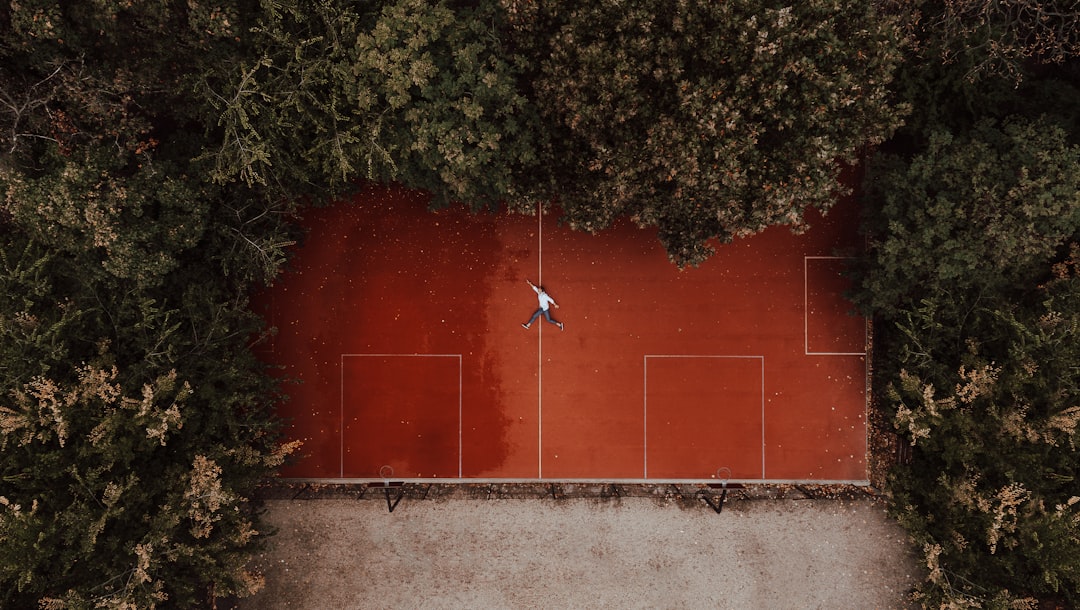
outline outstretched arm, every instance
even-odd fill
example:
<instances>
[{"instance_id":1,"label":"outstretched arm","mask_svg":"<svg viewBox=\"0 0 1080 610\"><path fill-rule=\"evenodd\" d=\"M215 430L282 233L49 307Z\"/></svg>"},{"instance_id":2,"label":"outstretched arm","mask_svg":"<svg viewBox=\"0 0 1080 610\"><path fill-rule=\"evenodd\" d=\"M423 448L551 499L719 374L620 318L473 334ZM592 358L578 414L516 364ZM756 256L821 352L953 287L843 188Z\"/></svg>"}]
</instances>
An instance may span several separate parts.
<instances>
[{"instance_id":1,"label":"outstretched arm","mask_svg":"<svg viewBox=\"0 0 1080 610\"><path fill-rule=\"evenodd\" d=\"M539 287L528 279L526 281L538 295L542 292L541 288ZM559 305L548 294L547 297L555 308L559 308Z\"/></svg>"}]
</instances>

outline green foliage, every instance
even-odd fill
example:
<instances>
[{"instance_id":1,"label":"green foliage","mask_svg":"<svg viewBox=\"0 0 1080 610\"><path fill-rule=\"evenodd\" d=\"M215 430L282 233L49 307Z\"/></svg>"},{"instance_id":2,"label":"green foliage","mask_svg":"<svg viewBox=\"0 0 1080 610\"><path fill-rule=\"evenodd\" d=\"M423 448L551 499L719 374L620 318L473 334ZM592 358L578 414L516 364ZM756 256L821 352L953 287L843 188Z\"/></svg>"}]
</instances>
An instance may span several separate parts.
<instances>
[{"instance_id":1,"label":"green foliage","mask_svg":"<svg viewBox=\"0 0 1080 610\"><path fill-rule=\"evenodd\" d=\"M39 600L44 606L62 599L64 607L89 607L99 604L149 608L163 603L188 608L203 595L200 578L178 578L177 574L212 575L220 593L251 593L258 579L244 570L246 553L257 533L236 487L237 458L223 447L211 455L195 452L181 437L184 427L199 418L191 386L171 371L128 393L118 378L122 375L114 365L86 364L71 372L56 371L77 380L65 384L39 375L16 390L0 412L3 449L6 453L0 531L7 541L0 565L0 579L15 586L4 601L17 604ZM223 464L235 473L224 477Z\"/></svg>"},{"instance_id":2,"label":"green foliage","mask_svg":"<svg viewBox=\"0 0 1080 610\"><path fill-rule=\"evenodd\" d=\"M886 88L899 56L900 34L895 24L861 4L825 0L786 7L749 2L711 4L636 2L628 6L602 2L582 7L478 3L469 6L402 0L358 9L328 0L311 5L267 4L254 36L263 53L259 59L232 61L204 73L199 89L217 115L221 145L209 153L218 182L239 178L249 184L328 185L335 190L359 178L397 181L435 193L437 203L460 199L478 208L502 201L514 209L531 210L535 201L557 198L572 226L594 232L627 215L643 226L657 226L672 258L680 264L701 262L709 253L708 239L750 234L778 222L802 229L802 214L809 205L827 209L838 191L839 162L853 159L862 146L879 142L898 125L900 112L886 102Z\"/></svg>"},{"instance_id":3,"label":"green foliage","mask_svg":"<svg viewBox=\"0 0 1080 610\"><path fill-rule=\"evenodd\" d=\"M0 541L0 581L4 582L1 606L22 607L53 603L86 608L102 603L149 607L161 604L188 608L203 601L211 584L219 595L252 593L259 578L245 571L246 560L262 539L247 497L254 485L276 467L292 447L278 447L276 426L268 409L275 399L273 387L247 345L260 323L223 279L215 279L213 262L192 257L154 285L141 285L82 258L77 248L65 251L8 231L0 248L0 363L0 385L10 390L0 397Z\"/></svg>"},{"instance_id":4,"label":"green foliage","mask_svg":"<svg viewBox=\"0 0 1080 610\"><path fill-rule=\"evenodd\" d=\"M919 34L919 48L924 58L963 65L966 79L974 81L986 78L1005 77L1019 83L1034 64L1060 64L1080 54L1080 7L1072 0L1014 0L1007 2L988 2L984 0L947 0L935 2L924 0L884 0L884 5L907 12Z\"/></svg>"},{"instance_id":5,"label":"green foliage","mask_svg":"<svg viewBox=\"0 0 1080 610\"><path fill-rule=\"evenodd\" d=\"M899 100L914 107L901 133L922 145L928 133L943 126L966 131L982 120L1018 115L1034 118L1046 114L1054 114L1054 120L1075 130L1077 120L1074 101L1078 95L1075 76L1069 78L1069 69L1058 70L1053 64L1068 64L1077 58L1080 27L1080 10L1068 3L1040 0L1022 0L1011 2L988 2L981 0L879 0L884 10L897 15L909 35L910 44L905 47L905 60L898 70L894 87Z\"/></svg>"},{"instance_id":6,"label":"green foliage","mask_svg":"<svg viewBox=\"0 0 1080 610\"><path fill-rule=\"evenodd\" d=\"M946 294L956 298L1019 288L1027 283L1080 227L1080 147L1069 144L1065 132L1051 123L1013 118L1002 125L986 122L960 137L943 130L930 133L926 149L908 160L888 154L874 160L866 184L867 198L873 201L867 229L876 242L872 273L864 278L862 303L878 315L894 319L903 311L911 311L929 293L939 303Z\"/></svg>"},{"instance_id":7,"label":"green foliage","mask_svg":"<svg viewBox=\"0 0 1080 610\"><path fill-rule=\"evenodd\" d=\"M48 373L51 363L66 362L84 357L75 347L77 353L71 354L72 347L63 340L63 336L79 325L87 312L81 309L70 299L56 294L56 285L61 282L62 271L67 265L65 258L54 251L49 253L41 245L31 241L20 243L11 239L0 250L0 330L3 334L4 350L2 371L11 388L26 382L32 377Z\"/></svg>"},{"instance_id":8,"label":"green foliage","mask_svg":"<svg viewBox=\"0 0 1080 610\"><path fill-rule=\"evenodd\" d=\"M927 147L910 158L882 154L867 175L867 232L873 250L858 272L857 300L878 322L875 336L876 388L901 437L913 446L912 463L895 471L889 485L893 511L923 551L929 576L917 597L927 607L1014 607L1049 598L1075 603L1080 581L1080 503L1076 483L1080 468L1075 456L1080 434L1080 344L1075 340L1080 323L1077 239L1080 235L1080 151L1051 121L1012 118L1001 124L985 121L958 135L941 129L926 136Z\"/></svg>"},{"instance_id":9,"label":"green foliage","mask_svg":"<svg viewBox=\"0 0 1080 610\"><path fill-rule=\"evenodd\" d=\"M57 3L31 0L0 8L0 37L0 129L4 138L0 166L0 460L0 607L201 607L217 596L246 595L258 588L261 578L244 567L266 537L250 497L256 483L274 471L294 445L280 446L271 407L279 395L249 346L262 331L262 322L247 309L246 292L274 277L292 240L283 217L296 207L277 192L210 183L196 157L203 147L200 105L191 98L189 74L239 51L237 33L246 31L242 2L214 8L198 2L134 3L127 2Z\"/></svg>"},{"instance_id":10,"label":"green foliage","mask_svg":"<svg viewBox=\"0 0 1080 610\"><path fill-rule=\"evenodd\" d=\"M1080 344L1074 339L1080 330L1079 281L1075 246L1072 260L1057 267L1059 276L1038 289L1030 302L1014 306L1000 299L970 313L962 331L949 319L920 322L947 330L935 341L929 359L900 372L889 385L884 397L896 414L896 425L914 446L913 464L898 470L891 485L894 511L924 551L930 575L920 594L928 607L949 603L964 607L998 606L1010 600L1055 596L1075 603L1080 580L1080 499L1076 484L1080 468L1075 456L1080 439ZM957 354L950 346L965 338L966 350Z\"/></svg>"},{"instance_id":11,"label":"green foliage","mask_svg":"<svg viewBox=\"0 0 1080 610\"><path fill-rule=\"evenodd\" d=\"M218 182L239 178L250 184L324 184L336 189L360 179L395 181L433 192L440 201L459 200L478 205L495 203L509 192L513 175L532 162L533 154L526 101L517 90L518 72L498 38L500 14L489 2L472 7L404 0L358 9L352 4L328 0L316 3L265 3L263 17L253 35L262 55L255 62L234 60L204 75L200 88L218 114L221 145L211 153Z\"/></svg>"},{"instance_id":12,"label":"green foliage","mask_svg":"<svg viewBox=\"0 0 1080 610\"><path fill-rule=\"evenodd\" d=\"M184 101L187 75L237 52L237 34L247 29L241 18L252 11L242 0L212 7L199 2L132 2L121 0L59 3L48 0L31 0L6 4L0 11L0 37L4 60L0 65L0 131L4 136L3 151L24 154L29 158L42 153L54 142L63 154L92 139L138 153L154 150L161 138L153 132L167 115L172 122L192 120L187 111L198 106Z\"/></svg>"},{"instance_id":13,"label":"green foliage","mask_svg":"<svg viewBox=\"0 0 1080 610\"><path fill-rule=\"evenodd\" d=\"M597 232L624 215L642 226L656 226L671 259L680 265L700 263L712 251L707 241L714 236L724 241L782 223L802 230L806 207L828 208L842 188L837 181L841 162L854 160L862 146L881 142L899 124L901 111L887 102L887 87L900 56L901 33L893 21L874 12L867 3L824 0L789 5L751 0L732 2L657 2L558 2L515 7L515 35L521 53L534 59L530 81L547 137L542 159L545 170L530 183L533 192L555 194L571 227Z\"/></svg>"},{"instance_id":14,"label":"green foliage","mask_svg":"<svg viewBox=\"0 0 1080 610\"><path fill-rule=\"evenodd\" d=\"M37 176L12 176L3 195L8 204L3 207L19 226L37 240L77 256L97 254L102 266L115 277L133 280L139 284L155 284L179 265L179 259L201 239L207 214L206 194L198 183L187 180L169 167L154 163L140 164L134 168L123 167L114 151L97 144L91 144L58 161L56 167Z\"/></svg>"},{"instance_id":15,"label":"green foliage","mask_svg":"<svg viewBox=\"0 0 1080 610\"><path fill-rule=\"evenodd\" d=\"M310 3L265 3L250 42L261 52L257 57L239 55L201 73L196 89L207 104L204 114L217 117L210 136L221 143L207 152L215 180L311 192L325 185L337 192L359 179L399 182L433 192L437 204L458 199L479 208L500 203L529 212L537 201L557 199L572 227L596 232L621 216L658 229L671 258L680 264L698 263L710 254L709 239L729 240L780 223L801 231L806 207L828 208L839 191L840 162L853 160L863 146L879 142L899 124L901 109L887 103L887 87L900 56L901 33L896 23L861 3L821 0L789 7L747 0L733 3L668 3L646 0L630 3L556 4L393 1L358 7L332 0Z\"/></svg>"},{"instance_id":16,"label":"green foliage","mask_svg":"<svg viewBox=\"0 0 1080 610\"><path fill-rule=\"evenodd\" d=\"M477 9L449 8L448 4L407 0L385 6L373 28L357 38L357 61L352 70L368 76L383 102L380 107L388 108L398 119L385 124L387 149L401 173L386 176L431 191L445 200L454 199L476 204L495 203L510 191L514 173L534 162L532 137L536 127L530 124L526 100L517 89L518 73L499 38L501 14L491 3L481 3Z\"/></svg>"}]
</instances>

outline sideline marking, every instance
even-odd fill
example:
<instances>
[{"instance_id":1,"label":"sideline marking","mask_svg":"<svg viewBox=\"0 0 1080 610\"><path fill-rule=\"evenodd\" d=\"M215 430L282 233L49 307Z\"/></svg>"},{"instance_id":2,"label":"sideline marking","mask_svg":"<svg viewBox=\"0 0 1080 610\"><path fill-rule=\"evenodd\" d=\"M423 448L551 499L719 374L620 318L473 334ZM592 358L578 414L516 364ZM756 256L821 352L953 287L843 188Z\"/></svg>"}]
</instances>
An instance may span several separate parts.
<instances>
[{"instance_id":1,"label":"sideline marking","mask_svg":"<svg viewBox=\"0 0 1080 610\"><path fill-rule=\"evenodd\" d=\"M511 478L483 477L454 479L450 478L430 478L400 477L394 476L395 481L420 484L429 483L496 484L537 484L545 486L549 484L617 484L640 485L705 485L718 483L716 478L698 479L683 479L601 478L558 478L539 481L532 478ZM776 479L768 480L731 478L728 483L761 484L849 485L859 487L869 487L870 483L865 479ZM344 484L371 483L383 483L385 479L379 478L349 477L345 478L310 477L283 477L279 480L297 483L311 483L339 485Z\"/></svg>"},{"instance_id":2,"label":"sideline marking","mask_svg":"<svg viewBox=\"0 0 1080 610\"><path fill-rule=\"evenodd\" d=\"M870 321L863 316L859 316L863 321L863 338L864 352L809 352L808 323L809 314L808 301L808 268L810 259L821 260L848 260L856 257L824 256L804 256L804 355L841 356L861 356L864 360L864 387L862 420L864 431L863 461L865 466L869 469L869 448L870 442L869 429L869 410L871 390L871 376L870 359L865 347L871 334Z\"/></svg>"},{"instance_id":3,"label":"sideline marking","mask_svg":"<svg viewBox=\"0 0 1080 610\"><path fill-rule=\"evenodd\" d=\"M647 402L648 394L648 358L704 358L727 359L758 359L760 364L761 434L761 481L765 481L765 406L764 355L734 355L722 354L718 355L698 354L644 354L643 389L644 413L643 411L644 452L643 479L648 480L648 426L647 422L648 410Z\"/></svg>"},{"instance_id":4,"label":"sideline marking","mask_svg":"<svg viewBox=\"0 0 1080 610\"><path fill-rule=\"evenodd\" d=\"M843 356L866 356L865 346L866 344L866 332L864 323L864 336L863 340L864 350L861 352L813 352L809 351L808 321L809 317L808 286L808 272L809 260L849 260L856 257L826 256L810 256L804 255L804 308L803 312L804 318L804 355ZM848 300L843 295L839 295L841 299ZM858 316L862 319L865 321L864 316Z\"/></svg>"},{"instance_id":5,"label":"sideline marking","mask_svg":"<svg viewBox=\"0 0 1080 610\"><path fill-rule=\"evenodd\" d=\"M339 459L339 477L344 478L344 388L345 382L344 361L346 357L380 357L384 358L395 357L417 358L422 357L447 358L456 358L458 362L458 479L463 477L462 457L463 451L462 393L462 354L432 354L410 353L341 353L339 367L340 383L339 434L340 438Z\"/></svg>"}]
</instances>

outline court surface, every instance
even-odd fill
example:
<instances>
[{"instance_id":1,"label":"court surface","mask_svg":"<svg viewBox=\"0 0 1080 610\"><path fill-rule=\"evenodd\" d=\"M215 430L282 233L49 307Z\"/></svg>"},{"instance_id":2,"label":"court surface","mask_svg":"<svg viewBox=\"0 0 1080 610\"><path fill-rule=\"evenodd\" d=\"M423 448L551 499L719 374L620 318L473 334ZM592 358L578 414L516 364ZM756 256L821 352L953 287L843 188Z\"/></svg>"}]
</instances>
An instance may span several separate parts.
<instances>
[{"instance_id":1,"label":"court surface","mask_svg":"<svg viewBox=\"0 0 1080 610\"><path fill-rule=\"evenodd\" d=\"M456 208L429 213L425 195L395 187L369 186L350 201L306 212L301 224L308 232L288 271L255 303L279 331L262 356L282 369L290 399L278 409L290 438L303 440L302 457L282 470L283 477L314 480L609 481L716 481L718 473L734 482L867 482L867 410L866 325L845 299L844 257L857 251L856 208L844 199L824 218L810 211L811 231L797 236L781 226L723 246L701 267L680 271L668 261L653 231L621 224L594 237L559 226L556 213L539 215L471 214ZM565 331L540 319L527 331L521 327L538 305L526 279L543 285L561 307L551 311Z\"/></svg>"}]
</instances>

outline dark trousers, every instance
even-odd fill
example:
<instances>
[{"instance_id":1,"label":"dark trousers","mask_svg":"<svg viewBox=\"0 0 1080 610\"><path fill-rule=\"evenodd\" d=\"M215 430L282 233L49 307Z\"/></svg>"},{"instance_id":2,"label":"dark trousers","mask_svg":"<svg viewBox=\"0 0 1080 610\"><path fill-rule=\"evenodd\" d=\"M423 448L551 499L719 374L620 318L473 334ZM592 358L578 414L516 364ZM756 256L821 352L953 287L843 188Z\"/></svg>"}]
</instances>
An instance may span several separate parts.
<instances>
[{"instance_id":1,"label":"dark trousers","mask_svg":"<svg viewBox=\"0 0 1080 610\"><path fill-rule=\"evenodd\" d=\"M558 325L558 322L554 320L551 316L550 311L547 309L538 308L533 314L526 324L530 325L542 314L546 319L549 323L553 324Z\"/></svg>"}]
</instances>

